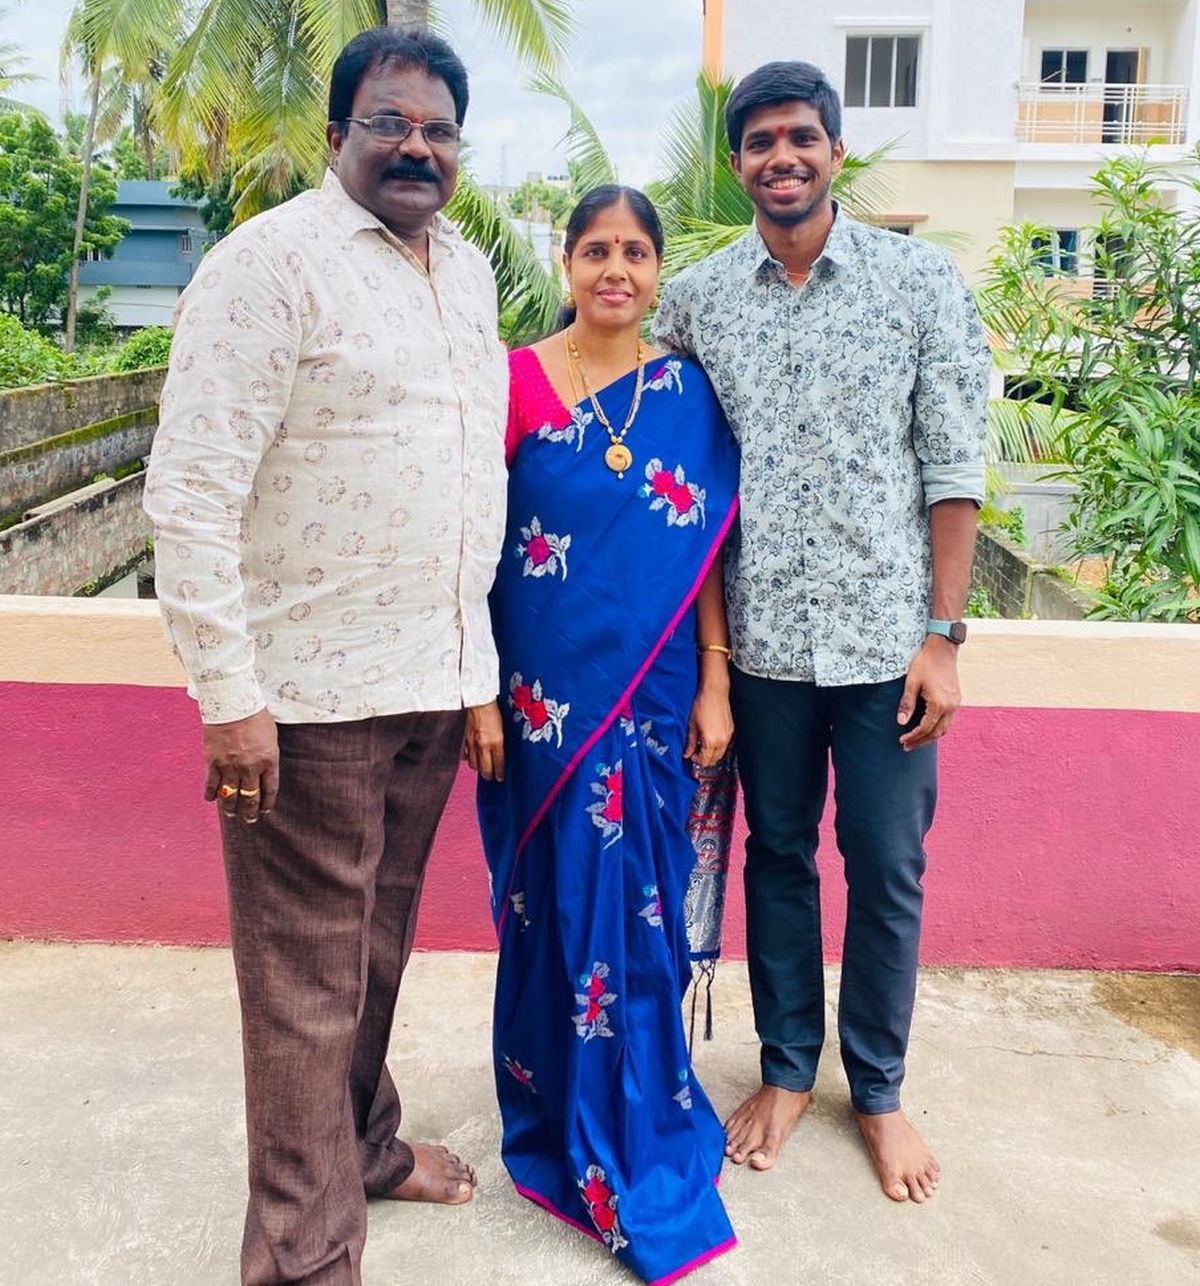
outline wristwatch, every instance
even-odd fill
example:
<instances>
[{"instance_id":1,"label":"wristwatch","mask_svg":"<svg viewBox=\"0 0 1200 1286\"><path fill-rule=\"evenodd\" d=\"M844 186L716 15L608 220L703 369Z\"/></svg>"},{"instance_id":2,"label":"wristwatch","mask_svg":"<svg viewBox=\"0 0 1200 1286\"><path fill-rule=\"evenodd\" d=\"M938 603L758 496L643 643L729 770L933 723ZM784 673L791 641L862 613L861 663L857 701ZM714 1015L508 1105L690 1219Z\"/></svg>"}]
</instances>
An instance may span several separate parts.
<instances>
[{"instance_id":1,"label":"wristwatch","mask_svg":"<svg viewBox=\"0 0 1200 1286\"><path fill-rule=\"evenodd\" d=\"M932 618L927 621L926 633L941 635L957 646L963 644L967 637L967 625L962 621L937 620Z\"/></svg>"}]
</instances>

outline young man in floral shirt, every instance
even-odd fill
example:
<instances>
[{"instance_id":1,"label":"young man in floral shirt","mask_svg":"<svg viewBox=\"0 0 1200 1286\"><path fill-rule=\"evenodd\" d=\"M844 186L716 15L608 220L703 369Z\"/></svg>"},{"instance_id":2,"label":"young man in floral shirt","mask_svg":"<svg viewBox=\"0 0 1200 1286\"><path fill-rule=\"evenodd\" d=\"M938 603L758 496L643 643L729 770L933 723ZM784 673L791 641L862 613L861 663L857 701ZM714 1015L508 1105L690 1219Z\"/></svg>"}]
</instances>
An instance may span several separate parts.
<instances>
[{"instance_id":1,"label":"young man in floral shirt","mask_svg":"<svg viewBox=\"0 0 1200 1286\"><path fill-rule=\"evenodd\" d=\"M677 278L666 291L656 327L659 342L702 361L724 405L742 452L740 531L729 552L727 592L733 647L733 704L749 831L745 876L749 957L763 1084L727 1121L728 1156L766 1170L809 1104L825 1029L816 849L831 760L836 776L836 832L849 885L839 1009L841 1050L857 1121L888 1197L925 1202L939 1186L938 1163L899 1106L916 983L926 836L935 811L938 741L948 730L960 699L956 657L973 553L977 507L984 498L983 446L989 361L985 336L969 293L948 256L931 244L853 222L830 197L843 156L839 99L821 71L806 63L772 63L744 78L728 101L727 122L733 165L757 212L747 236Z\"/></svg>"}]
</instances>

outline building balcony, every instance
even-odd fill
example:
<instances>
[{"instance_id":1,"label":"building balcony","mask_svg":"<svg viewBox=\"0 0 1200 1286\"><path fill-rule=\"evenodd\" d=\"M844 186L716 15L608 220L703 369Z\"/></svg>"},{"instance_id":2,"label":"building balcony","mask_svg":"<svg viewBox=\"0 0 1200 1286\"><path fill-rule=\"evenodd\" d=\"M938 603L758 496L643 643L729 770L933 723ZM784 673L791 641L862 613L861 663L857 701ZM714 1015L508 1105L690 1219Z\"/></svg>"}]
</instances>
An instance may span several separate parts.
<instances>
[{"instance_id":1,"label":"building balcony","mask_svg":"<svg viewBox=\"0 0 1200 1286\"><path fill-rule=\"evenodd\" d=\"M1179 146L1185 142L1189 91L1186 85L1092 83L1051 85L1038 82L1023 82L1018 85L1017 137L1020 142L1065 145L1134 145L1163 144Z\"/></svg>"}]
</instances>

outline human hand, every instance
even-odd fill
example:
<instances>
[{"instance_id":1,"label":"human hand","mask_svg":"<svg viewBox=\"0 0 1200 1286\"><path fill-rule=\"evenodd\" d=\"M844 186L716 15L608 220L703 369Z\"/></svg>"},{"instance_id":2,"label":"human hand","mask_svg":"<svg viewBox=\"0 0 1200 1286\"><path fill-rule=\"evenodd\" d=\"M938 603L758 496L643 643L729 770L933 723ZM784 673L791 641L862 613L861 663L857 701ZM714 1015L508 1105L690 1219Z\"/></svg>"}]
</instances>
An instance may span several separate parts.
<instances>
[{"instance_id":1,"label":"human hand","mask_svg":"<svg viewBox=\"0 0 1200 1286\"><path fill-rule=\"evenodd\" d=\"M908 752L929 744L945 736L961 703L957 664L957 647L946 638L930 634L910 665L897 715L898 725L907 725L912 719L919 700L923 705L923 713L919 724L899 738L902 749Z\"/></svg>"},{"instance_id":2,"label":"human hand","mask_svg":"<svg viewBox=\"0 0 1200 1286\"><path fill-rule=\"evenodd\" d=\"M468 708L464 756L471 768L479 773L483 780L501 782L504 778L505 765L503 719L498 702L493 701L485 705Z\"/></svg>"},{"instance_id":3,"label":"human hand","mask_svg":"<svg viewBox=\"0 0 1200 1286\"><path fill-rule=\"evenodd\" d=\"M203 745L208 768L204 797L209 803L215 800L226 817L240 816L247 824L254 824L275 806L279 784L279 755L276 725L268 711L264 709L246 718L228 723L203 725Z\"/></svg>"},{"instance_id":4,"label":"human hand","mask_svg":"<svg viewBox=\"0 0 1200 1286\"><path fill-rule=\"evenodd\" d=\"M711 688L701 687L694 700L689 720L687 738L684 750L684 757L691 760L696 767L712 767L724 757L732 740L734 728L728 690L716 691Z\"/></svg>"}]
</instances>

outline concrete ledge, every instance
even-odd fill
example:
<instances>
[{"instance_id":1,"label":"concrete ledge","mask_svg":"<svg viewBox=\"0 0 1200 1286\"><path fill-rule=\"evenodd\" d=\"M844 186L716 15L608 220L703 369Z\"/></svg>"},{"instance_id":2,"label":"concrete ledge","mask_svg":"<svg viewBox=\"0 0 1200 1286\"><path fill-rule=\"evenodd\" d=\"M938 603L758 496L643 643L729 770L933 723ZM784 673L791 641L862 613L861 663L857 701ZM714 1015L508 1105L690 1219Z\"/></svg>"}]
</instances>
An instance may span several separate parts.
<instances>
[{"instance_id":1,"label":"concrete ledge","mask_svg":"<svg viewBox=\"0 0 1200 1286\"><path fill-rule=\"evenodd\" d=\"M1200 857L1191 802L1200 796L1200 631L1193 626L979 621L961 659L967 702L941 751L942 785L937 823L930 836L924 957L930 963L1200 971ZM228 929L215 814L200 798L204 772L198 720L165 641L155 604L88 600L0 598L0 699L7 724L0 745L0 779L6 782L6 824L0 843L5 895L0 900L0 937L220 944ZM428 949L484 949L495 943L475 814L473 776L464 767L454 787L430 865L417 943ZM825 817L819 854L827 958L839 953L846 891L830 816ZM746 949L740 871L744 826L737 835L730 884L725 954L739 957ZM113 794L117 775L136 781L137 805Z\"/></svg>"},{"instance_id":2,"label":"concrete ledge","mask_svg":"<svg viewBox=\"0 0 1200 1286\"><path fill-rule=\"evenodd\" d=\"M157 406L166 377L166 366L137 371L97 376L84 379L10 389L0 392L0 453L8 452L73 429Z\"/></svg>"}]
</instances>

